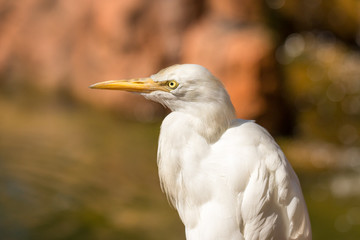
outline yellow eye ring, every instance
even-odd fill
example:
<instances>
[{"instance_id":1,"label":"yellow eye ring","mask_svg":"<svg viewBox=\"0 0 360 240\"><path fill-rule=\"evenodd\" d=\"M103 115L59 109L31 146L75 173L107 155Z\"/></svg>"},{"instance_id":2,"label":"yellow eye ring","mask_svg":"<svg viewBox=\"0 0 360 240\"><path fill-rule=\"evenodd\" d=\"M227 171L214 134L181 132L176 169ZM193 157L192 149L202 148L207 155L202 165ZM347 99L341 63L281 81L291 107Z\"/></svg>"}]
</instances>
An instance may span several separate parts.
<instances>
[{"instance_id":1,"label":"yellow eye ring","mask_svg":"<svg viewBox=\"0 0 360 240\"><path fill-rule=\"evenodd\" d=\"M171 81L167 81L167 86L171 89L176 89L178 86L179 85L177 81L173 80L169 80Z\"/></svg>"}]
</instances>

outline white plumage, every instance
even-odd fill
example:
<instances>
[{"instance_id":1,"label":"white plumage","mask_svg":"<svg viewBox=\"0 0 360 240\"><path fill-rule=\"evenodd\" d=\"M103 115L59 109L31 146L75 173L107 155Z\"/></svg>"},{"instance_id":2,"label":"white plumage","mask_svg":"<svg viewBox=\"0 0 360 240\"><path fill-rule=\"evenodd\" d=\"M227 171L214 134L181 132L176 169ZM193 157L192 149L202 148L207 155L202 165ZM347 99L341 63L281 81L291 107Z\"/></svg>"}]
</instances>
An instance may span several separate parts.
<instances>
[{"instance_id":1,"label":"white plumage","mask_svg":"<svg viewBox=\"0 0 360 240\"><path fill-rule=\"evenodd\" d=\"M161 103L173 111L162 122L159 140L158 155L159 176L163 190L177 210L186 230L186 239L191 240L220 240L307 239L311 239L311 228L306 206L298 179L292 168L278 145L266 130L252 121L236 119L233 106L223 85L204 67L192 64L171 66L146 79L116 80L99 83L91 86L93 88L117 89L138 92L148 99Z\"/></svg>"}]
</instances>

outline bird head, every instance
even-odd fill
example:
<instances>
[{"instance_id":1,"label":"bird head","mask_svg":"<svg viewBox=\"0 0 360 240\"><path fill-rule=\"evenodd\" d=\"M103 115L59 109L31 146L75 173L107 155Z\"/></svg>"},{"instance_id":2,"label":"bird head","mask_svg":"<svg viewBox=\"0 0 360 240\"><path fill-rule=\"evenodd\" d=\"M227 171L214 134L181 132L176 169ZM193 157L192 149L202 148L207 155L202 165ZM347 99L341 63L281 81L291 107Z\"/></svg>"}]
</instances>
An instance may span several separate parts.
<instances>
[{"instance_id":1,"label":"bird head","mask_svg":"<svg viewBox=\"0 0 360 240\"><path fill-rule=\"evenodd\" d=\"M219 106L221 108L226 108L233 114L234 110L229 97L222 83L216 78L205 68L199 65L193 64L184 64L180 65L174 65L164 69L149 77L123 80L114 80L97 83L90 86L90 88L103 89L113 89L139 93L148 99L160 103L173 111L196 112L207 107Z\"/></svg>"},{"instance_id":2,"label":"bird head","mask_svg":"<svg viewBox=\"0 0 360 240\"><path fill-rule=\"evenodd\" d=\"M183 64L181 65L174 65L164 69L149 77L123 80L114 80L97 83L90 86L89 88L122 90L126 91L139 93L148 99L162 104L174 112L181 112L192 119L192 124L198 133L203 136L209 143L217 140L221 135L230 125L235 118L235 111L229 96L222 83L205 68L199 65L193 64Z\"/></svg>"}]
</instances>

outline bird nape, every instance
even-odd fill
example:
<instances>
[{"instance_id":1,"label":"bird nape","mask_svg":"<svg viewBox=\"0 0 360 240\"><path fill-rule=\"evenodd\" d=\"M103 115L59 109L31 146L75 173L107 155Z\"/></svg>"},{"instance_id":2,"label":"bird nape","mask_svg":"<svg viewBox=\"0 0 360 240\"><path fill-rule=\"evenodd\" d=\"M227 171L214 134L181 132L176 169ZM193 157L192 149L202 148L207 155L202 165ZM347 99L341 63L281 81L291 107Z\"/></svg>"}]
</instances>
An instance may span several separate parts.
<instances>
[{"instance_id":1,"label":"bird nape","mask_svg":"<svg viewBox=\"0 0 360 240\"><path fill-rule=\"evenodd\" d=\"M194 64L172 65L149 77L125 80L115 80L97 83L89 87L101 89L115 89L141 93L146 98L164 105L172 111L162 122L159 140L157 161L160 180L162 188L173 205L177 210L181 219L185 226L187 240L206 240L301 239L311 239L311 228L306 205L297 176L278 145L266 130L252 121L236 119L234 108L222 83L205 68Z\"/></svg>"}]
</instances>

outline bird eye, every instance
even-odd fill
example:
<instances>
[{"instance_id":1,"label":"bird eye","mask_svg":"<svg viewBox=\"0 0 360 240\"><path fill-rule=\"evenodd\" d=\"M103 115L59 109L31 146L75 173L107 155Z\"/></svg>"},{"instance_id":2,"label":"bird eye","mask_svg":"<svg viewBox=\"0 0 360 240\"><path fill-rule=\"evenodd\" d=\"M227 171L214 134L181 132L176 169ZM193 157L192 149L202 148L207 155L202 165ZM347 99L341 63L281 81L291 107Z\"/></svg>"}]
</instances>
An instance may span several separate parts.
<instances>
[{"instance_id":1,"label":"bird eye","mask_svg":"<svg viewBox=\"0 0 360 240\"><path fill-rule=\"evenodd\" d=\"M176 89L179 84L177 84L179 83L174 80L171 80L167 82L167 86L172 89Z\"/></svg>"}]
</instances>

